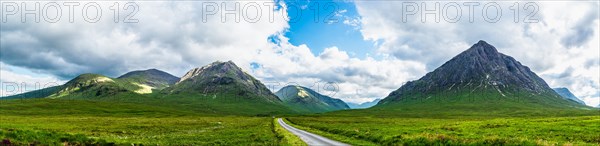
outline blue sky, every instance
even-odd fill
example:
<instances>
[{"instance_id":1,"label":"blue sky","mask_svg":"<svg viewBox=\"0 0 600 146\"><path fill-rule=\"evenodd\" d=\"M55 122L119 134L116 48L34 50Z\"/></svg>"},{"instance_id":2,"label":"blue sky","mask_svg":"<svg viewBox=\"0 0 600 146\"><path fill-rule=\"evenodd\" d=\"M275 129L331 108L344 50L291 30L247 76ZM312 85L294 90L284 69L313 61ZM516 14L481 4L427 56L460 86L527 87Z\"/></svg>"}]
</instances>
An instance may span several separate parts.
<instances>
[{"instance_id":1,"label":"blue sky","mask_svg":"<svg viewBox=\"0 0 600 146\"><path fill-rule=\"evenodd\" d=\"M317 1L299 1L285 2L289 8L287 10L290 17L290 28L284 35L288 37L291 44L296 45L306 44L313 52L323 52L324 49L335 46L349 53L349 55L364 59L369 54L373 54L374 48L373 42L364 40L360 31L360 26L351 26L353 25L345 22L359 21L360 17L353 2L349 1L329 0L319 0Z\"/></svg>"}]
</instances>

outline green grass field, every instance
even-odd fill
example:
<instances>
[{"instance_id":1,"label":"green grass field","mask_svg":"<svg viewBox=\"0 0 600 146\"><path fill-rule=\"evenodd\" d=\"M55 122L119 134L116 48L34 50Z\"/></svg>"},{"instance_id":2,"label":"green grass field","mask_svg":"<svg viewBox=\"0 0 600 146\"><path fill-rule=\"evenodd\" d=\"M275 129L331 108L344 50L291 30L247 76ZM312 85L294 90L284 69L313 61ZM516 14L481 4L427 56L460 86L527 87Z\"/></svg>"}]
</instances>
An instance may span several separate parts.
<instances>
[{"instance_id":1,"label":"green grass field","mask_svg":"<svg viewBox=\"0 0 600 146\"><path fill-rule=\"evenodd\" d=\"M239 144L260 145L271 145L278 144L277 139L271 129L270 118L260 117L197 117L193 116L175 117L163 117L159 118L147 117L114 117L92 116L3 116L3 121L0 125L0 136L7 138L16 143L33 143L37 141L46 144L58 144L68 140L70 143L92 143L98 141L105 143L125 144L166 145L182 145L186 144L201 145L235 145Z\"/></svg>"},{"instance_id":2,"label":"green grass field","mask_svg":"<svg viewBox=\"0 0 600 146\"><path fill-rule=\"evenodd\" d=\"M353 110L322 114L298 115L287 113L273 113L267 112L263 115L246 114L245 112L254 113L258 110L276 111L277 109L239 107L239 105L251 106L257 104L242 100L228 101L236 104L220 104L219 110L211 109L210 102L224 102L218 97L208 96L204 98L168 97L156 97L149 95L145 97L95 100L75 99L32 99L0 100L0 138L19 145L35 144L54 145L70 144L129 145L134 144L157 145L298 145L300 140L279 127L270 114L286 117L290 125L327 137L351 144L362 145L497 145L600 145L600 112L596 110L555 110L560 113L512 113L504 114L482 113L467 116L456 113L434 114L416 110L389 109ZM234 114L237 109L242 111Z\"/></svg>"},{"instance_id":3,"label":"green grass field","mask_svg":"<svg viewBox=\"0 0 600 146\"><path fill-rule=\"evenodd\" d=\"M454 119L416 118L387 118L365 117L292 117L287 120L296 125L301 126L305 130L317 133L327 133L331 138L357 145L370 145L362 141L372 142L375 145L600 145L600 116L580 116L574 117L529 118L525 117L512 118Z\"/></svg>"},{"instance_id":4,"label":"green grass field","mask_svg":"<svg viewBox=\"0 0 600 146\"><path fill-rule=\"evenodd\" d=\"M66 142L73 144L106 144L129 145L133 144L156 145L182 145L186 144L201 145L280 145L280 139L274 129L272 117L232 116L218 116L202 113L197 113L192 110L183 110L167 107L126 103L79 100L35 99L28 100L8 100L0 101L0 138L9 140L14 144L24 145L38 143L46 145L57 145Z\"/></svg>"},{"instance_id":5,"label":"green grass field","mask_svg":"<svg viewBox=\"0 0 600 146\"><path fill-rule=\"evenodd\" d=\"M337 140L358 145L600 145L600 110L589 107L577 106L572 107L557 105L551 101L536 101L524 95L516 95L509 97L500 96L486 92L475 94L455 94L449 93L442 95L432 95L428 98L421 98L376 106L369 109L337 111L331 113L289 117L288 120L295 125L306 130L328 136Z\"/></svg>"}]
</instances>

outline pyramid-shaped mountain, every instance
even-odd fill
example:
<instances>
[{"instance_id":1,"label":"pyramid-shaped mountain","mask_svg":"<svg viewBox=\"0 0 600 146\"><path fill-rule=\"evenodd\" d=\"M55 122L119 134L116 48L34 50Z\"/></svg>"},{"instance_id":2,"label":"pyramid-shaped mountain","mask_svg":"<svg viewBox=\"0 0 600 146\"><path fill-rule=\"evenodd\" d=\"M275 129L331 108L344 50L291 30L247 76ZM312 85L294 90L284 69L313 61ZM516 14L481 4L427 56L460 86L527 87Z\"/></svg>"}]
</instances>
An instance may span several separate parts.
<instances>
[{"instance_id":1,"label":"pyramid-shaped mountain","mask_svg":"<svg viewBox=\"0 0 600 146\"><path fill-rule=\"evenodd\" d=\"M520 107L535 108L536 106L543 107L579 107L579 106L564 99L550 88L544 80L538 76L527 67L523 65L512 57L498 52L495 47L484 41L479 41L467 50L459 54L438 68L415 81L408 82L395 91L391 93L376 106L383 106L397 104L405 104L397 107L408 107L412 106L429 105L437 107L457 108L458 107L468 109L474 106L486 108L503 107Z\"/></svg>"},{"instance_id":2,"label":"pyramid-shaped mountain","mask_svg":"<svg viewBox=\"0 0 600 146\"><path fill-rule=\"evenodd\" d=\"M232 61L224 62L217 61L203 67L190 70L174 85L163 90L163 93L172 94L192 93L209 94L226 94L239 97L257 99L257 100L281 103L281 100L275 95L263 84L261 82L242 70L236 65Z\"/></svg>"},{"instance_id":3,"label":"pyramid-shaped mountain","mask_svg":"<svg viewBox=\"0 0 600 146\"><path fill-rule=\"evenodd\" d=\"M292 85L284 87L275 93L286 105L298 111L302 111L318 113L323 112L333 111L340 110L349 109L349 107L346 103L339 99L332 98L328 96L323 95L308 88L300 86L295 86Z\"/></svg>"}]
</instances>

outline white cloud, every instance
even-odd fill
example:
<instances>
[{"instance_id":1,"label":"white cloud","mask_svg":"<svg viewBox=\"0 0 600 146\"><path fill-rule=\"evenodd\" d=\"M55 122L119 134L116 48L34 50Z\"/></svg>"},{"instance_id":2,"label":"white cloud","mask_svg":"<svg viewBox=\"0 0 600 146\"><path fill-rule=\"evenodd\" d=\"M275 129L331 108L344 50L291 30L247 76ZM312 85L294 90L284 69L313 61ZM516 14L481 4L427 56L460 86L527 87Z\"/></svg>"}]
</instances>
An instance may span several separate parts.
<instances>
[{"instance_id":1,"label":"white cloud","mask_svg":"<svg viewBox=\"0 0 600 146\"><path fill-rule=\"evenodd\" d=\"M594 97L584 97L582 98L581 98L586 104L593 107L600 106L600 98Z\"/></svg>"},{"instance_id":2,"label":"white cloud","mask_svg":"<svg viewBox=\"0 0 600 146\"><path fill-rule=\"evenodd\" d=\"M233 60L237 62L247 62L258 49L267 47L268 43L267 38L271 35L284 30L289 27L280 10L273 12L267 1L253 2L249 1L237 2L232 1L222 2L182 2L154 1L152 2L136 2L139 6L139 12L134 16L140 23L113 23L112 11L108 7L112 6L113 2L98 2L103 8L103 18L97 23L89 23L82 20L80 15L76 15L75 23L70 23L66 20L54 24L45 22L37 23L22 23L15 18L3 25L1 40L2 44L2 62L54 74L66 79L85 72L101 73L111 76L116 76L131 70L154 68L162 69L181 76L187 69L204 65L216 60ZM257 14L254 9L242 10L246 4L257 4L260 9L261 19L257 22L245 21L244 17L240 17L240 21L236 23L234 15L227 15L225 24L221 19L221 13L206 16L207 21L203 23L203 6L213 4L219 7L225 5L231 8L235 3L239 3L238 15L244 15ZM75 14L81 14L81 10L77 8ZM83 5L91 2L79 2Z\"/></svg>"},{"instance_id":3,"label":"white cloud","mask_svg":"<svg viewBox=\"0 0 600 146\"><path fill-rule=\"evenodd\" d=\"M336 47L327 48L318 55L314 55L306 45L294 46L290 44L284 36L278 36L283 42L278 46L273 46L273 48L264 50L255 58L254 62L261 64L261 68L252 70L252 74L268 83L277 85L273 90L275 91L287 84L297 84L309 87L323 94L342 99L346 101L358 103L370 101L374 98L382 98L399 87L405 82L416 79L421 75L425 73L425 65L418 62L412 61L403 61L390 58L386 58L378 60L368 57L364 59L353 58L348 56L347 52L341 50ZM323 89L330 86L333 81L333 86L339 91L333 92Z\"/></svg>"}]
</instances>

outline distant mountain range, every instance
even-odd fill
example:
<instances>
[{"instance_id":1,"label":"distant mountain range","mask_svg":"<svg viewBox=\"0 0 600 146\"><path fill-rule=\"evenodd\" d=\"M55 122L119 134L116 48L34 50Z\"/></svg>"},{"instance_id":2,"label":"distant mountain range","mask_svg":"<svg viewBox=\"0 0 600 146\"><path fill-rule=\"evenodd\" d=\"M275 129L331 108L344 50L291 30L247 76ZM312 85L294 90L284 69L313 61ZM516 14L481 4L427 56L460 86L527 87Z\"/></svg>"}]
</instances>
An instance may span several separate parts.
<instances>
[{"instance_id":1,"label":"distant mountain range","mask_svg":"<svg viewBox=\"0 0 600 146\"><path fill-rule=\"evenodd\" d=\"M582 105L566 100L549 87L543 79L538 76L527 67L523 65L512 57L498 52L495 47L484 41L479 41L470 48L454 57L438 68L417 80L408 82L382 100L374 107L398 108L407 109L437 111L441 112L456 111L492 110L505 111L524 109L533 110L551 108L586 108Z\"/></svg>"},{"instance_id":2,"label":"distant mountain range","mask_svg":"<svg viewBox=\"0 0 600 146\"><path fill-rule=\"evenodd\" d=\"M574 102L576 102L580 104L585 105L585 102L581 100L573 94L566 88L562 87L563 88L554 88L552 89L562 97L568 100L570 100Z\"/></svg>"},{"instance_id":3,"label":"distant mountain range","mask_svg":"<svg viewBox=\"0 0 600 146\"><path fill-rule=\"evenodd\" d=\"M177 104L191 106L202 106L192 108L204 108L205 110L230 114L242 113L253 115L259 114L264 115L279 113L316 113L347 109L350 109L343 101L322 95L308 88L291 86L283 88L279 93L280 97L274 94L261 82L242 70L231 61L225 62L217 61L205 66L189 70L181 79L166 72L154 69L135 71L129 72L117 78L112 78L97 74L82 74L62 85L6 97L1 99L50 98L73 99L99 100L124 101L157 100L153 103L170 102L174 100ZM296 96L289 96L283 92L290 93Z\"/></svg>"},{"instance_id":4,"label":"distant mountain range","mask_svg":"<svg viewBox=\"0 0 600 146\"><path fill-rule=\"evenodd\" d=\"M347 103L351 109L364 109L369 108L376 105L380 100L381 102L381 99L375 99L374 101L362 103L360 104L351 103Z\"/></svg>"},{"instance_id":5,"label":"distant mountain range","mask_svg":"<svg viewBox=\"0 0 600 146\"><path fill-rule=\"evenodd\" d=\"M294 109L300 111L304 111L317 113L348 109L351 109L346 103L339 99L332 98L318 93L311 89L304 87L291 85L284 87L275 93L285 104Z\"/></svg>"},{"instance_id":6,"label":"distant mountain range","mask_svg":"<svg viewBox=\"0 0 600 146\"><path fill-rule=\"evenodd\" d=\"M368 108L374 105L373 111L390 111L394 112L415 111L430 113L443 113L451 111L457 111L461 114L467 114L474 111L487 113L518 112L525 110L536 112L543 109L586 109L591 108L586 106L566 89L551 89L546 82L525 66L511 57L498 52L495 47L483 41L479 41L467 50L459 54L436 69L417 80L408 82L389 94L386 98L361 104L347 104L341 100L322 95L308 88L300 86L287 86L274 93L258 80L244 71L231 61L223 62L218 61L189 71L181 78L176 77L168 73L155 69L135 71L127 73L117 78L112 78L97 74L83 74L62 85L6 97L1 99L50 98L96 100L145 103L161 106L171 106L198 111L219 114L268 115L298 113L318 113L356 108Z\"/></svg>"}]
</instances>

